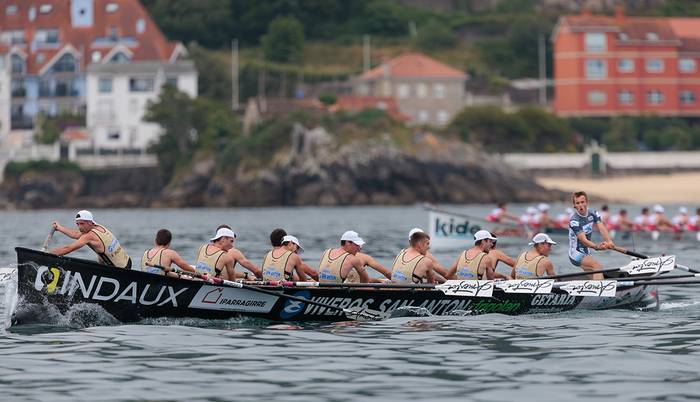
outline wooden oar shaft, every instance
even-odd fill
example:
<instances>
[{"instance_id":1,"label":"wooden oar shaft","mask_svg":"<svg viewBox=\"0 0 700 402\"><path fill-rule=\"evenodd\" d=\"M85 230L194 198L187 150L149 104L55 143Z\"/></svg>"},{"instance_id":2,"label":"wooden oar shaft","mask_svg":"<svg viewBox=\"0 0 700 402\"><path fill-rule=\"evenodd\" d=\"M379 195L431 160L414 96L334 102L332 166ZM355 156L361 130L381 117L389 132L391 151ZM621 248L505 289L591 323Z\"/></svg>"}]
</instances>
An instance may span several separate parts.
<instances>
[{"instance_id":1,"label":"wooden oar shaft","mask_svg":"<svg viewBox=\"0 0 700 402\"><path fill-rule=\"evenodd\" d=\"M52 238L54 233L55 233L56 229L52 227L47 237L44 242L42 247L42 251L46 251L48 248L48 246Z\"/></svg>"}]
</instances>

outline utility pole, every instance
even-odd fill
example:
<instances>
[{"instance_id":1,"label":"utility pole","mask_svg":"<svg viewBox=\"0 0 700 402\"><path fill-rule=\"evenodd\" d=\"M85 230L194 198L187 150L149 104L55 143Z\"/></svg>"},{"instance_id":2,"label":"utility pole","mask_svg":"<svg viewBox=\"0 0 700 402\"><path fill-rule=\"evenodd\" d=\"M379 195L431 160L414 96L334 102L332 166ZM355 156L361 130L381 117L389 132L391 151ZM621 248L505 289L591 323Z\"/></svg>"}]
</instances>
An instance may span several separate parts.
<instances>
[{"instance_id":1,"label":"utility pole","mask_svg":"<svg viewBox=\"0 0 700 402\"><path fill-rule=\"evenodd\" d=\"M231 70L232 77L232 109L234 112L238 111L239 107L239 64L238 43L238 39L232 39L232 72Z\"/></svg>"},{"instance_id":2,"label":"utility pole","mask_svg":"<svg viewBox=\"0 0 700 402\"><path fill-rule=\"evenodd\" d=\"M539 58L539 101L541 106L545 107L547 104L547 88L546 65L546 57L545 38L545 34L539 34L539 44L538 48Z\"/></svg>"},{"instance_id":3,"label":"utility pole","mask_svg":"<svg viewBox=\"0 0 700 402\"><path fill-rule=\"evenodd\" d=\"M363 37L363 72L364 72L368 71L371 67L370 43L370 36L366 34Z\"/></svg>"}]
</instances>

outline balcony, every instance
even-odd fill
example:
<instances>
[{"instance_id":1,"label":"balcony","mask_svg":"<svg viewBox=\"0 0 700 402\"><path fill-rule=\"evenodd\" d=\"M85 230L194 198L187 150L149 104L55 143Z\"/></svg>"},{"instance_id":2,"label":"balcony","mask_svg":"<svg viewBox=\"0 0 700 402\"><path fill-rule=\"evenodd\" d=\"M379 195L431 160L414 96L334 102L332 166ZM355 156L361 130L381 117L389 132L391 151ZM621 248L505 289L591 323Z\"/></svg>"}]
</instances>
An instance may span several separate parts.
<instances>
[{"instance_id":1,"label":"balcony","mask_svg":"<svg viewBox=\"0 0 700 402\"><path fill-rule=\"evenodd\" d=\"M11 97L14 98L22 98L26 97L26 88L22 87L18 87L16 88L12 88L11 93Z\"/></svg>"},{"instance_id":2,"label":"balcony","mask_svg":"<svg viewBox=\"0 0 700 402\"><path fill-rule=\"evenodd\" d=\"M32 118L28 117L14 118L15 117L11 118L11 129L14 130L30 130L34 128L34 122Z\"/></svg>"}]
</instances>

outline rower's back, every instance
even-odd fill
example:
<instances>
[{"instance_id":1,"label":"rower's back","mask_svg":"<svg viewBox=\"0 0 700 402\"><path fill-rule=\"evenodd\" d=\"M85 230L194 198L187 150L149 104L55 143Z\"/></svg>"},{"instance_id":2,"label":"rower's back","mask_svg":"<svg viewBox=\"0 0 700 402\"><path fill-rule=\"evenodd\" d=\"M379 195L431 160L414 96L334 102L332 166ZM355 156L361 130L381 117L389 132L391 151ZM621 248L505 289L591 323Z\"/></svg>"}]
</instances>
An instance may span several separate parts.
<instances>
[{"instance_id":1,"label":"rower's back","mask_svg":"<svg viewBox=\"0 0 700 402\"><path fill-rule=\"evenodd\" d=\"M479 269L482 265L482 261L488 254L477 247L462 251L458 260L455 276L458 280L481 280L484 276L485 268L480 271Z\"/></svg>"},{"instance_id":2,"label":"rower's back","mask_svg":"<svg viewBox=\"0 0 700 402\"><path fill-rule=\"evenodd\" d=\"M342 275L344 270L349 264L348 258L352 255L342 248L337 248L335 249L328 249L324 251L319 264L318 277L320 283L360 283L360 279L359 275L354 268L350 268L350 271L346 273L346 277Z\"/></svg>"},{"instance_id":3,"label":"rower's back","mask_svg":"<svg viewBox=\"0 0 700 402\"><path fill-rule=\"evenodd\" d=\"M393 262L391 280L392 283L403 284L420 283L425 282L425 269L420 265L425 262L426 257L411 247L401 250Z\"/></svg>"},{"instance_id":4,"label":"rower's back","mask_svg":"<svg viewBox=\"0 0 700 402\"><path fill-rule=\"evenodd\" d=\"M96 223L90 231L95 234L102 244L104 251L100 253L96 250L88 243L89 247L98 254L99 261L106 265L122 268L131 269L131 260L125 249L121 245L117 238L105 227Z\"/></svg>"},{"instance_id":5,"label":"rower's back","mask_svg":"<svg viewBox=\"0 0 700 402\"><path fill-rule=\"evenodd\" d=\"M517 259L514 270L515 274L515 279L532 279L537 278L541 275L538 269L538 267L542 261L548 257L529 250L520 254ZM530 252L531 256L527 256Z\"/></svg>"},{"instance_id":6,"label":"rower's back","mask_svg":"<svg viewBox=\"0 0 700 402\"><path fill-rule=\"evenodd\" d=\"M194 268L199 272L203 274L211 275L215 277L219 277L223 268L222 259L226 254L226 251L221 249L212 243L203 244L198 250Z\"/></svg>"},{"instance_id":7,"label":"rower's back","mask_svg":"<svg viewBox=\"0 0 700 402\"><path fill-rule=\"evenodd\" d=\"M262 271L263 281L272 281L293 280L293 276L290 269L289 273L286 269L289 259L292 256L293 252L282 247L275 247L265 255L262 266Z\"/></svg>"}]
</instances>

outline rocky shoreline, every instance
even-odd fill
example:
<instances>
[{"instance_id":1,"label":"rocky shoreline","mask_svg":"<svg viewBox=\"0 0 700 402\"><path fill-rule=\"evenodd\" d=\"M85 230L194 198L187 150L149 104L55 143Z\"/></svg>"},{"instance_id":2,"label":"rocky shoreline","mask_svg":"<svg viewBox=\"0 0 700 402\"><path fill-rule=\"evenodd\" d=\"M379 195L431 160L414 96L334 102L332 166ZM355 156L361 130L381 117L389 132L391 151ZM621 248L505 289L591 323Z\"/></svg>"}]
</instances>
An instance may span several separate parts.
<instances>
[{"instance_id":1,"label":"rocky shoreline","mask_svg":"<svg viewBox=\"0 0 700 402\"><path fill-rule=\"evenodd\" d=\"M213 157L197 160L189 171L163 186L156 169L122 169L106 172L65 173L61 172L28 172L13 180L5 180L0 188L5 208L30 209L36 208L139 207L215 207L333 205L396 205L420 202L443 203L491 203L501 200L512 202L553 201L562 199L567 195L559 191L546 189L525 175L467 144L440 139L430 134L417 136L409 149L395 145L389 138L353 142L339 146L328 140L327 133L310 130L294 136L291 151L275 156L265 168L253 168L240 164L233 169L219 170Z\"/></svg>"}]
</instances>

